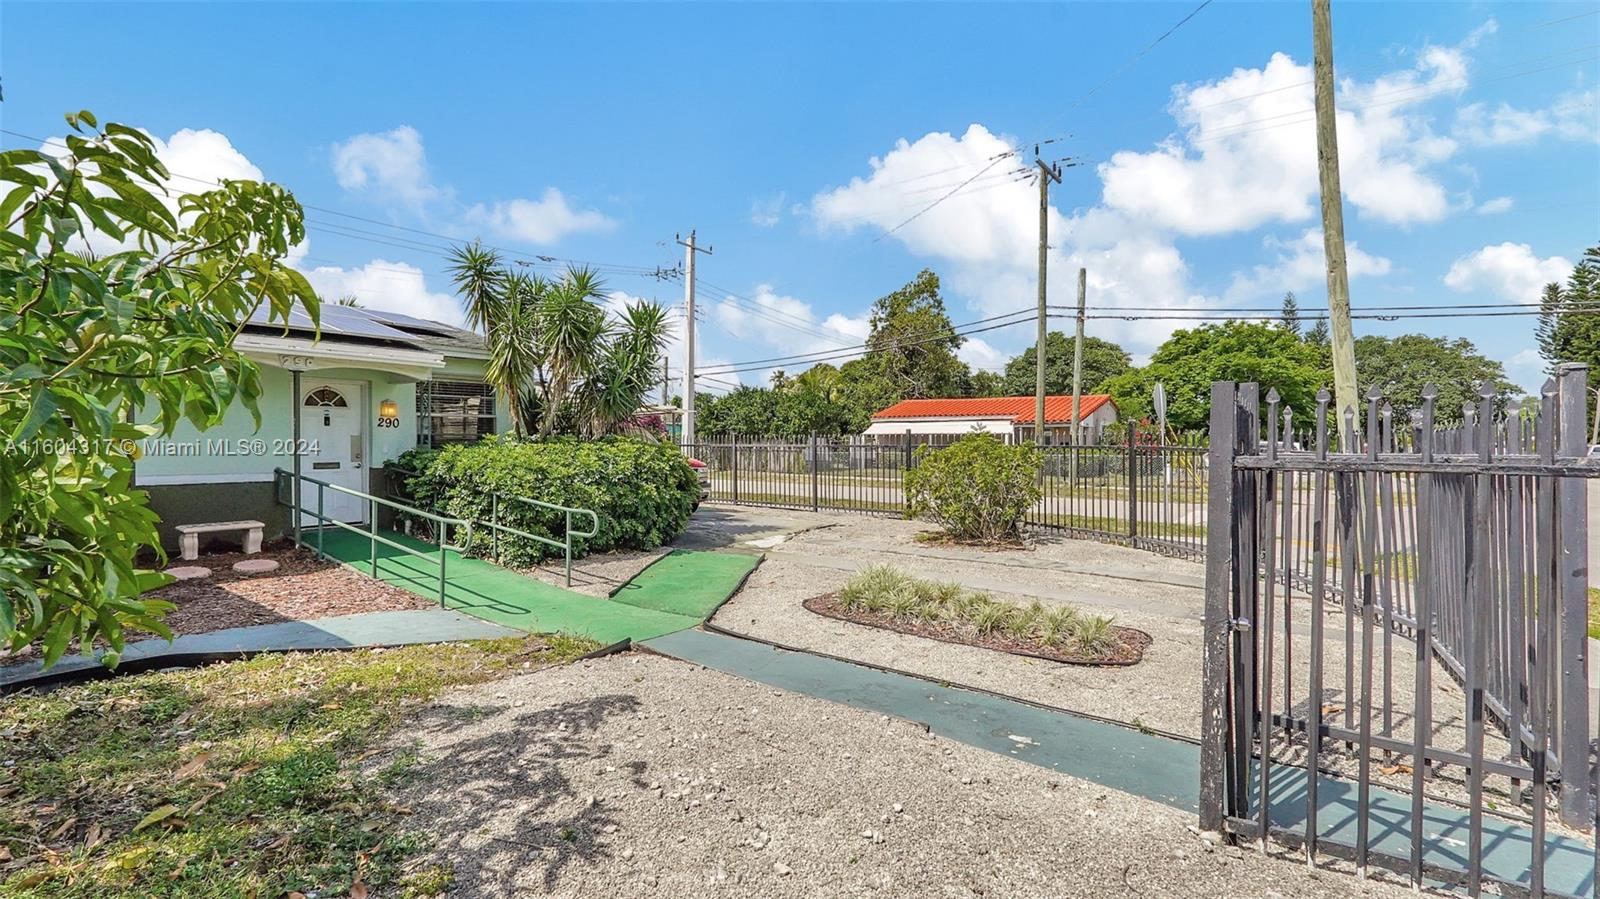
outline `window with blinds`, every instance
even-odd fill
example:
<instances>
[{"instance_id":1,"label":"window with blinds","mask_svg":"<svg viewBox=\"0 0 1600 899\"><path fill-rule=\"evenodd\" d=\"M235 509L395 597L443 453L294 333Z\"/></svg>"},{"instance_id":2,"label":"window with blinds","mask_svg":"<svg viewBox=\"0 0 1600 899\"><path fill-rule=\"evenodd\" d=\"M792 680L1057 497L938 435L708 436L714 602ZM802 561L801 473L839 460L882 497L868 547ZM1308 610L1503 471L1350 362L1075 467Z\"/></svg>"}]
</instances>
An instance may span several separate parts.
<instances>
[{"instance_id":1,"label":"window with blinds","mask_svg":"<svg viewBox=\"0 0 1600 899\"><path fill-rule=\"evenodd\" d=\"M435 448L450 444L475 442L497 432L496 397L493 388L483 382L435 380L418 382L417 386L418 444Z\"/></svg>"}]
</instances>

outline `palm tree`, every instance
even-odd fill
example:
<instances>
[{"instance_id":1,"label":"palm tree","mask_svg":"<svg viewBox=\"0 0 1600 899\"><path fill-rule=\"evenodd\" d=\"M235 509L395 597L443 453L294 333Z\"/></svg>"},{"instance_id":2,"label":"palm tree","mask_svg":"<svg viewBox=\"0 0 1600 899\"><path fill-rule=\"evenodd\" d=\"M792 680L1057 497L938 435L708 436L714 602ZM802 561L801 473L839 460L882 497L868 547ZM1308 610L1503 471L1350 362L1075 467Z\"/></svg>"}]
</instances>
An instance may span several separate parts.
<instances>
[{"instance_id":1,"label":"palm tree","mask_svg":"<svg viewBox=\"0 0 1600 899\"><path fill-rule=\"evenodd\" d=\"M570 267L559 279L549 280L506 269L498 253L475 244L452 250L451 276L463 299L468 326L483 330L489 355L485 378L508 399L514 427L519 437L535 431L543 438L558 433L573 433L588 437L614 433L627 425L655 382L655 366L670 336L664 308L644 301L630 305L612 322L601 303L607 296L603 282L591 269Z\"/></svg>"}]
</instances>

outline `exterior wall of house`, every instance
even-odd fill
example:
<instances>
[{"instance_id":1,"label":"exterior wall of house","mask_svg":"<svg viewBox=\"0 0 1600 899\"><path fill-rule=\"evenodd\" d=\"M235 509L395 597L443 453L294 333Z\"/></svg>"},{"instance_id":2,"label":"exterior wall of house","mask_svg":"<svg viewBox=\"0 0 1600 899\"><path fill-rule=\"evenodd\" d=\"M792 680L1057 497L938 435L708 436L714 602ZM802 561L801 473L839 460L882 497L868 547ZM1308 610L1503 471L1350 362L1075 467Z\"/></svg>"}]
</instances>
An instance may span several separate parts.
<instances>
[{"instance_id":1,"label":"exterior wall of house","mask_svg":"<svg viewBox=\"0 0 1600 899\"><path fill-rule=\"evenodd\" d=\"M161 541L170 551L177 548L177 524L257 518L266 523L268 539L284 535L291 526L289 509L276 503L273 481L275 468L292 469L294 418L300 404L292 395L292 375L287 369L261 365L260 427L242 403L236 403L218 425L203 432L181 421L169 437L146 442L135 468L135 486L148 492L152 509L162 518ZM363 394L363 439L367 491L381 496L385 491L381 467L417 444L416 381L402 376L368 369L328 367L302 372L302 388L308 390L319 380L359 383ZM482 379L482 364L479 360L451 358L438 374L441 378ZM379 425L379 412L385 400L395 403L397 423ZM500 430L509 429L509 419L499 403L495 420ZM219 535L224 542L235 535Z\"/></svg>"}]
</instances>

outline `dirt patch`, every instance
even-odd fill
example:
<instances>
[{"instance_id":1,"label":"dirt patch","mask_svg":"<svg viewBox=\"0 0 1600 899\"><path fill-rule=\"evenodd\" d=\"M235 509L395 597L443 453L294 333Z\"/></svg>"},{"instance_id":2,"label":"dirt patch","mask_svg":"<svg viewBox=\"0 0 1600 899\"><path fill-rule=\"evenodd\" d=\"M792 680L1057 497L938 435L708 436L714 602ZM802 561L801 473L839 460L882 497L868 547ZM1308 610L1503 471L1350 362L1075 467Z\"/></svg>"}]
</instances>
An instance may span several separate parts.
<instances>
[{"instance_id":1,"label":"dirt patch","mask_svg":"<svg viewBox=\"0 0 1600 899\"><path fill-rule=\"evenodd\" d=\"M1064 651L1058 647L1001 634L975 636L962 632L945 622L908 620L887 614L845 609L840 607L835 593L804 600L803 606L815 614L903 634L1075 665L1120 667L1138 664L1153 638L1144 631L1118 626L1111 628L1117 639L1114 648L1104 654L1094 655Z\"/></svg>"}]
</instances>

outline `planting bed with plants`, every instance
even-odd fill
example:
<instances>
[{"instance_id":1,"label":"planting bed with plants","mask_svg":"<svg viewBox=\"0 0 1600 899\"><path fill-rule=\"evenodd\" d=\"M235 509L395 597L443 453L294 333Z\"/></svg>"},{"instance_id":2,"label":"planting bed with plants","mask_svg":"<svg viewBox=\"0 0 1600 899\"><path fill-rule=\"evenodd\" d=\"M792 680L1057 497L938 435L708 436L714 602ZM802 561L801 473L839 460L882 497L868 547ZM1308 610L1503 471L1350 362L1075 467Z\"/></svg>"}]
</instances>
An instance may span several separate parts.
<instances>
[{"instance_id":1,"label":"planting bed with plants","mask_svg":"<svg viewBox=\"0 0 1600 899\"><path fill-rule=\"evenodd\" d=\"M877 565L862 571L835 593L805 600L804 607L817 614L902 633L1073 664L1122 666L1138 663L1152 638L1145 632L1115 625L1110 617L1088 614L1066 606L1047 607L1036 601L1024 607L954 583L917 578L891 566Z\"/></svg>"}]
</instances>

